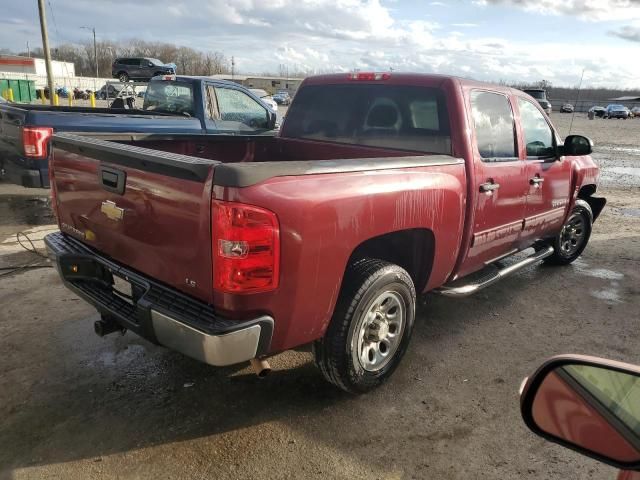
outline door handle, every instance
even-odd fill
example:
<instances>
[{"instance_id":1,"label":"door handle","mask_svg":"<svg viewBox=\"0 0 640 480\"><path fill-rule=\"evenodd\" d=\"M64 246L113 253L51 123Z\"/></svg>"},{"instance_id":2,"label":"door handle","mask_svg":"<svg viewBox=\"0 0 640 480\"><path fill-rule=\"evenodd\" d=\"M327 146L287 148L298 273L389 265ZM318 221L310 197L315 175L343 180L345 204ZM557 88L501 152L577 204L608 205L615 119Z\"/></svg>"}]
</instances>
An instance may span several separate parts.
<instances>
[{"instance_id":1,"label":"door handle","mask_svg":"<svg viewBox=\"0 0 640 480\"><path fill-rule=\"evenodd\" d=\"M481 192L490 193L500 188L500 184L495 183L491 182L487 182L487 183L480 184L480 190Z\"/></svg>"},{"instance_id":2,"label":"door handle","mask_svg":"<svg viewBox=\"0 0 640 480\"><path fill-rule=\"evenodd\" d=\"M530 184L534 186L539 186L544 182L544 178L538 177L534 177L530 179Z\"/></svg>"}]
</instances>

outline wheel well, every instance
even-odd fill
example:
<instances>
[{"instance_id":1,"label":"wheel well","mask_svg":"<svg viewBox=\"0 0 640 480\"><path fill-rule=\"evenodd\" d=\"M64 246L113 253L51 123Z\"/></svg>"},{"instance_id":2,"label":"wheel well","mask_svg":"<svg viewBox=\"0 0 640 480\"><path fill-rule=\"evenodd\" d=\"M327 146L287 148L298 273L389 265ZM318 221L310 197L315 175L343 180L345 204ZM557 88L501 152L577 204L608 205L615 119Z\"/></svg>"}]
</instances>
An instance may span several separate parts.
<instances>
[{"instance_id":1,"label":"wheel well","mask_svg":"<svg viewBox=\"0 0 640 480\"><path fill-rule=\"evenodd\" d=\"M435 241L432 231L425 229L410 229L384 234L367 240L360 244L352 253L348 261L348 265L361 258L374 258L387 261L403 268L408 272L414 283L417 292L421 292L426 286L432 268L434 253Z\"/></svg>"},{"instance_id":2,"label":"wheel well","mask_svg":"<svg viewBox=\"0 0 640 480\"><path fill-rule=\"evenodd\" d=\"M593 196L597 188L595 184L589 184L581 187L578 193L578 198L583 200L587 202L591 208L593 215L594 222L600 214L606 203L605 199Z\"/></svg>"}]
</instances>

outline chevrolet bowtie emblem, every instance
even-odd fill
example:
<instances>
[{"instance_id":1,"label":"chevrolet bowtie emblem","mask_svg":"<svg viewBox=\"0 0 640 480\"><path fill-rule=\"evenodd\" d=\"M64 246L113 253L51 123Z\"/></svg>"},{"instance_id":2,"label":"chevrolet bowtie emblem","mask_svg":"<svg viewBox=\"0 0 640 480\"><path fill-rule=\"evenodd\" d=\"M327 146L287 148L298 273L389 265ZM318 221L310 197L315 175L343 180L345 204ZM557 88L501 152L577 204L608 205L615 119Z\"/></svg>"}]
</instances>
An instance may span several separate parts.
<instances>
[{"instance_id":1,"label":"chevrolet bowtie emblem","mask_svg":"<svg viewBox=\"0 0 640 480\"><path fill-rule=\"evenodd\" d=\"M105 214L109 219L114 220L122 220L124 213L124 209L117 206L114 202L110 201L104 201L101 205L101 212Z\"/></svg>"}]
</instances>

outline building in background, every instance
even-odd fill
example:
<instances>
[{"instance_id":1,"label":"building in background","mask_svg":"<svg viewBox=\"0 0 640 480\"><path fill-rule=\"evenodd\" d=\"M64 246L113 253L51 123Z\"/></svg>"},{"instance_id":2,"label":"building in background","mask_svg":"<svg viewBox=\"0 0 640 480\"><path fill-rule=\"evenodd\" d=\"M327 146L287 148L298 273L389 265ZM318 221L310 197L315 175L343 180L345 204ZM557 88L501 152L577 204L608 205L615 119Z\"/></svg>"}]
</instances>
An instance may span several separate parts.
<instances>
[{"instance_id":1,"label":"building in background","mask_svg":"<svg viewBox=\"0 0 640 480\"><path fill-rule=\"evenodd\" d=\"M33 75L46 76L47 73L44 59L7 55L0 55L0 72L18 74L28 74ZM75 66L73 63L57 61L52 61L53 77L75 77Z\"/></svg>"},{"instance_id":2,"label":"building in background","mask_svg":"<svg viewBox=\"0 0 640 480\"><path fill-rule=\"evenodd\" d=\"M213 78L231 81L242 85L248 88L262 89L271 94L281 90L286 90L293 96L304 79L300 78L283 77L239 75L220 74L210 76Z\"/></svg>"}]
</instances>

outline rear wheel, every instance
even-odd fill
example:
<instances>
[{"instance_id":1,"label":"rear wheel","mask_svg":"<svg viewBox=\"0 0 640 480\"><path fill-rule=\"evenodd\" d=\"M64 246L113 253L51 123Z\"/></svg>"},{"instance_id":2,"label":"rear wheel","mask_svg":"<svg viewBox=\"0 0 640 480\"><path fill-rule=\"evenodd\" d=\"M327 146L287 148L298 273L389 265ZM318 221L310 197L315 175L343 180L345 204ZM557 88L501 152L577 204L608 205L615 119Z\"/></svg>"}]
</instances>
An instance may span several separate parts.
<instances>
[{"instance_id":1,"label":"rear wheel","mask_svg":"<svg viewBox=\"0 0 640 480\"><path fill-rule=\"evenodd\" d=\"M566 265L571 263L577 259L583 252L589 240L592 228L593 215L589 204L583 200L578 199L569 217L563 226L559 234L553 239L552 244L555 252L545 260L547 263L559 265Z\"/></svg>"},{"instance_id":2,"label":"rear wheel","mask_svg":"<svg viewBox=\"0 0 640 480\"><path fill-rule=\"evenodd\" d=\"M414 324L416 295L412 279L406 271L399 266L375 259L362 259L352 264L347 270L341 292L330 324L324 337L314 343L315 360L325 379L347 392L362 393L372 390L389 378L399 363L407 348Z\"/></svg>"},{"instance_id":3,"label":"rear wheel","mask_svg":"<svg viewBox=\"0 0 640 480\"><path fill-rule=\"evenodd\" d=\"M118 77L119 81L124 83L129 81L129 75L125 72L120 72L118 75Z\"/></svg>"}]
</instances>

